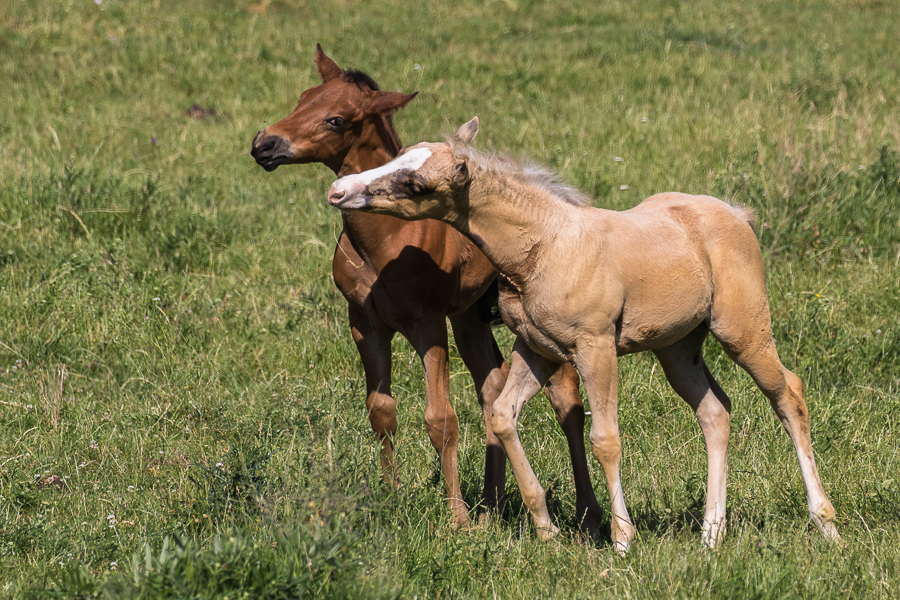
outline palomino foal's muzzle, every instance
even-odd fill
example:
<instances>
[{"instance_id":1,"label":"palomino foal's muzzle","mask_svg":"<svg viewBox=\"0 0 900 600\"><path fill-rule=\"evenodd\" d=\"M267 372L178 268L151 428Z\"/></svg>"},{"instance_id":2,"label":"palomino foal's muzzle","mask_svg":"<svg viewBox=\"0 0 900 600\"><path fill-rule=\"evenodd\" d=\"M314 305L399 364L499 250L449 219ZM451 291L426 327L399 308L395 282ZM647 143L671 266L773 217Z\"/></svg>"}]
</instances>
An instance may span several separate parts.
<instances>
[{"instance_id":1,"label":"palomino foal's muzzle","mask_svg":"<svg viewBox=\"0 0 900 600\"><path fill-rule=\"evenodd\" d=\"M356 209L365 207L367 203L364 194L366 188L366 184L353 175L349 175L334 182L328 192L327 199L329 204L338 208L345 209Z\"/></svg>"}]
</instances>

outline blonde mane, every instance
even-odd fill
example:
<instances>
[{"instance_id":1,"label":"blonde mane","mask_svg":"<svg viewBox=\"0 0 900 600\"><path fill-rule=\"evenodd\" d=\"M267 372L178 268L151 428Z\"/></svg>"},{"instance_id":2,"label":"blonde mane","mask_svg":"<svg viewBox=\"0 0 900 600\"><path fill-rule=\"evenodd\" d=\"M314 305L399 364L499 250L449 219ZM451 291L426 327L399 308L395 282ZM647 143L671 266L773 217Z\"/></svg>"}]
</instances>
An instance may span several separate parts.
<instances>
[{"instance_id":1,"label":"blonde mane","mask_svg":"<svg viewBox=\"0 0 900 600\"><path fill-rule=\"evenodd\" d=\"M480 152L469 146L459 144L452 137L447 139L455 157L466 159L472 171L481 171L496 175L509 177L522 183L535 187L552 195L570 204L580 206L590 206L591 202L588 197L575 187L562 182L558 174L547 168L537 164L495 154L488 155Z\"/></svg>"}]
</instances>

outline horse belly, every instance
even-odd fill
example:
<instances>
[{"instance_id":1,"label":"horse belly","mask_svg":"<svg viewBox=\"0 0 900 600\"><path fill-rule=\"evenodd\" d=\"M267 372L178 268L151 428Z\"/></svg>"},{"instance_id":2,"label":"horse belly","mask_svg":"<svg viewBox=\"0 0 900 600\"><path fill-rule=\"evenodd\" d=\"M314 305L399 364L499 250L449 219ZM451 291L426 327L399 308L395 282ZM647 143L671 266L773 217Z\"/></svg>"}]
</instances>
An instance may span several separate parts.
<instances>
[{"instance_id":1,"label":"horse belly","mask_svg":"<svg viewBox=\"0 0 900 600\"><path fill-rule=\"evenodd\" d=\"M525 309L520 292L508 284L506 278L501 275L499 289L499 307L505 325L518 336L534 351L540 355L551 360L562 362L572 359L571 345L562 343L539 325L529 312Z\"/></svg>"},{"instance_id":2,"label":"horse belly","mask_svg":"<svg viewBox=\"0 0 900 600\"><path fill-rule=\"evenodd\" d=\"M664 348L678 341L697 328L700 324L709 319L711 302L710 295L690 300L680 299L671 302L648 306L630 307L626 304L617 332L617 353L621 355L648 350Z\"/></svg>"}]
</instances>

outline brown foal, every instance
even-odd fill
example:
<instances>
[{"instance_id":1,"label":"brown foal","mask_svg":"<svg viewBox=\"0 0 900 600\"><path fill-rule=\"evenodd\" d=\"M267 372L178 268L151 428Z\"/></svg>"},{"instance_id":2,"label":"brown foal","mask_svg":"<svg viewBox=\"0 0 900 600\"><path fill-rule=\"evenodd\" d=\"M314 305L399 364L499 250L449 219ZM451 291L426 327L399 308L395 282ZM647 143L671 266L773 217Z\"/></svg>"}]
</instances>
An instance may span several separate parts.
<instances>
[{"instance_id":1,"label":"brown foal","mask_svg":"<svg viewBox=\"0 0 900 600\"><path fill-rule=\"evenodd\" d=\"M448 503L456 526L469 524L468 512L461 493L457 466L458 418L450 402L447 317L451 323L459 353L473 378L485 420L487 444L483 498L486 508L502 505L505 481L505 455L491 425L492 405L502 390L509 372L483 314L492 307L489 289L496 284L497 271L470 240L445 223L432 220L410 222L383 215L342 212L343 228L333 260L333 279L348 302L351 331L363 363L367 391L366 404L371 426L382 442L381 461L385 480L396 485L398 475L391 441L397 430L396 404L391 392L391 339L397 331L410 341L423 363L426 380L425 428L439 455L445 479ZM322 83L304 92L295 110L286 118L256 134L250 154L269 172L283 164L323 163L340 177L382 166L400 153L401 145L392 123L392 112L407 105L415 95L379 91L374 81L363 73L342 70L317 47L315 62ZM584 444L584 410L576 371L570 367L558 371L546 391L568 442L574 471L578 514L585 529L596 532L602 515L590 484Z\"/></svg>"}]
</instances>

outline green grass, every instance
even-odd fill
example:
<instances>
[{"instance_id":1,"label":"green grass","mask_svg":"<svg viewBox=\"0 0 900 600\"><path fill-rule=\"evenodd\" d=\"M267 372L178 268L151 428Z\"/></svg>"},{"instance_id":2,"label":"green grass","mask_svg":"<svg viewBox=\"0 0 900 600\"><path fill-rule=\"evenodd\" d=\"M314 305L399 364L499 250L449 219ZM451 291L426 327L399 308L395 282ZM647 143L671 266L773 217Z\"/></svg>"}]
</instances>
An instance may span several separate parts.
<instances>
[{"instance_id":1,"label":"green grass","mask_svg":"<svg viewBox=\"0 0 900 600\"><path fill-rule=\"evenodd\" d=\"M203 598L364 597L894 598L900 591L900 429L900 114L899 6L891 2L843 0L804 2L377 2L101 2L0 2L0 595L11 597ZM402 489L396 492L380 484L377 449L364 411L362 371L345 322L345 304L330 280L330 262L341 219L322 199L334 176L323 166L286 167L267 175L248 155L254 132L288 114L302 90L318 82L311 62L316 41L342 66L366 70L386 89L421 93L395 120L403 141L436 140L476 114L482 122L478 145L547 163L606 207L626 209L652 193L668 190L715 194L755 208L767 269L775 333L783 360L806 383L818 465L836 510L843 543L829 545L809 522L799 470L788 437L753 383L710 343L706 359L734 401L729 467L729 533L721 550L702 551L698 523L705 500L706 452L693 416L669 389L651 355L620 359L620 423L624 443L623 480L639 537L627 557L578 537L565 442L544 399L528 404L519 430L563 535L548 544L537 541L510 474L506 512L469 532L453 532L444 503L439 465L425 433L423 376L412 348L398 337L393 347ZM462 428L460 473L470 506L478 500L483 470L483 425L470 378L454 352L450 387ZM609 503L599 464L591 463L595 488L604 506ZM195 120L184 112L195 102L217 116ZM497 330L504 350L513 338Z\"/></svg>"}]
</instances>

